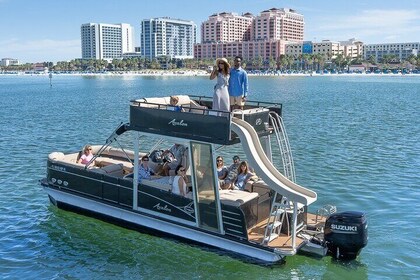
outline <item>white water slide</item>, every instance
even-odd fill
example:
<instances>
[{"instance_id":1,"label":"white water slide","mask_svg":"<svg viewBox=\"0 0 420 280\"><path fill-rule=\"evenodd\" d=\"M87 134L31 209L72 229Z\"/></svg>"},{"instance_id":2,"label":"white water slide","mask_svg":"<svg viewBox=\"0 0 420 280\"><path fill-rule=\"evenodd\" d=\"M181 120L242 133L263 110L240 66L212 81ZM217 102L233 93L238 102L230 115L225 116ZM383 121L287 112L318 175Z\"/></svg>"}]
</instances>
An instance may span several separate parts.
<instances>
[{"instance_id":1,"label":"white water slide","mask_svg":"<svg viewBox=\"0 0 420 280\"><path fill-rule=\"evenodd\" d=\"M260 143L258 135L253 127L243 120L236 118L232 118L231 129L238 135L240 139L250 165L254 168L257 173L271 189L286 197L291 201L295 201L303 204L308 205L316 201L317 195L315 192L301 186L291 181L278 171L266 155Z\"/></svg>"}]
</instances>

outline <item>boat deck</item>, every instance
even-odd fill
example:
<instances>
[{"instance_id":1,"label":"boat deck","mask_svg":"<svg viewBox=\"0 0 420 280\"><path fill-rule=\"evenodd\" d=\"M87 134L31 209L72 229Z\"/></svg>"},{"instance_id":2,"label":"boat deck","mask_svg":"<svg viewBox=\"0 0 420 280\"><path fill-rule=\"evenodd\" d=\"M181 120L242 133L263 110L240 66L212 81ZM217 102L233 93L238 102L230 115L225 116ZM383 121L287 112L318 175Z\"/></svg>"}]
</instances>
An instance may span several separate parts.
<instances>
[{"instance_id":1,"label":"boat deck","mask_svg":"<svg viewBox=\"0 0 420 280\"><path fill-rule=\"evenodd\" d=\"M248 237L250 242L261 244L264 238L265 228L267 224L268 219L265 219L256 225L248 231ZM278 248L284 251L293 251L292 242L292 236L290 235L283 234L269 242L268 246L274 248ZM323 226L325 223L326 218L322 216L315 217L317 216L311 213L307 213L306 220L307 225L316 228L324 227ZM296 247L298 248L306 241L298 236L297 236L296 239Z\"/></svg>"}]
</instances>

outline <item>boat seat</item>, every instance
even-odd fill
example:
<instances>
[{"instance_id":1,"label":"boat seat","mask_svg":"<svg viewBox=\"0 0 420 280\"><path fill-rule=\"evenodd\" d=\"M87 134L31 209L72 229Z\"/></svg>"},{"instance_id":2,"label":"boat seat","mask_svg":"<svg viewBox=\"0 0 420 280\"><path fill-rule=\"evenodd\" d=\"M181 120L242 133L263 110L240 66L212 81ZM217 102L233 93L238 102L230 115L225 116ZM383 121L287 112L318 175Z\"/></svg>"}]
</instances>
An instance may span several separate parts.
<instances>
[{"instance_id":1,"label":"boat seat","mask_svg":"<svg viewBox=\"0 0 420 280\"><path fill-rule=\"evenodd\" d=\"M137 102L141 102L140 107L156 108L160 105L170 105L170 97L156 97L152 98L145 98L134 100ZM188 95L176 95L179 99L178 104L176 105L185 106L190 106L190 99ZM166 106L162 107L166 109Z\"/></svg>"},{"instance_id":2,"label":"boat seat","mask_svg":"<svg viewBox=\"0 0 420 280\"><path fill-rule=\"evenodd\" d=\"M122 165L125 172L128 173L133 172L133 165L129 162L128 161L122 162L119 160L114 159L106 157L97 157L95 160L95 164L100 167L105 167L109 165L121 164Z\"/></svg>"},{"instance_id":3,"label":"boat seat","mask_svg":"<svg viewBox=\"0 0 420 280\"><path fill-rule=\"evenodd\" d=\"M113 164L102 167L103 168L92 169L92 171L99 173L106 174L118 177L123 177L123 164L121 163L117 164Z\"/></svg>"},{"instance_id":4,"label":"boat seat","mask_svg":"<svg viewBox=\"0 0 420 280\"><path fill-rule=\"evenodd\" d=\"M115 157L123 159L127 159L127 155L132 161L134 158L134 152L129 150L124 151L118 148L110 147L108 147L105 151L101 153L101 155L105 155L111 157ZM140 160L142 156L146 155L146 153L140 153L139 156L139 160Z\"/></svg>"},{"instance_id":5,"label":"boat seat","mask_svg":"<svg viewBox=\"0 0 420 280\"><path fill-rule=\"evenodd\" d=\"M256 181L249 180L245 186L245 190L249 192L253 192L257 193L261 196L265 195L269 193L270 193L270 189L267 185L263 180L260 179Z\"/></svg>"},{"instance_id":6,"label":"boat seat","mask_svg":"<svg viewBox=\"0 0 420 280\"><path fill-rule=\"evenodd\" d=\"M85 168L85 164L79 163L77 163L77 159L78 153L68 154L66 155L61 152L53 152L48 155L49 160L58 162L64 163L71 166L79 168ZM90 169L94 169L99 168L92 164L87 168Z\"/></svg>"},{"instance_id":7,"label":"boat seat","mask_svg":"<svg viewBox=\"0 0 420 280\"><path fill-rule=\"evenodd\" d=\"M205 106L200 105L196 102L195 101L190 99L188 95L176 95L179 99L177 105L182 106L186 112L204 114L204 110L205 110L209 109ZM160 97L156 98L147 98L137 99L136 102L141 102L140 106L143 107L154 108L158 108L160 104L161 105L170 105L170 97ZM167 109L167 106L161 106L162 109Z\"/></svg>"},{"instance_id":8,"label":"boat seat","mask_svg":"<svg viewBox=\"0 0 420 280\"><path fill-rule=\"evenodd\" d=\"M193 113L204 114L205 110L207 110L209 109L205 106L200 105L196 102L194 100L190 100L190 104L188 105L182 106L184 107L186 111Z\"/></svg>"},{"instance_id":9,"label":"boat seat","mask_svg":"<svg viewBox=\"0 0 420 280\"><path fill-rule=\"evenodd\" d=\"M258 193L252 193L240 190L219 190L220 200L222 204L229 205L239 207L239 206L248 202L258 197Z\"/></svg>"},{"instance_id":10,"label":"boat seat","mask_svg":"<svg viewBox=\"0 0 420 280\"><path fill-rule=\"evenodd\" d=\"M163 176L159 178L154 178L149 180L147 179L141 179L141 184L142 184L156 188L162 190L167 191L171 191L172 189L173 176Z\"/></svg>"}]
</instances>

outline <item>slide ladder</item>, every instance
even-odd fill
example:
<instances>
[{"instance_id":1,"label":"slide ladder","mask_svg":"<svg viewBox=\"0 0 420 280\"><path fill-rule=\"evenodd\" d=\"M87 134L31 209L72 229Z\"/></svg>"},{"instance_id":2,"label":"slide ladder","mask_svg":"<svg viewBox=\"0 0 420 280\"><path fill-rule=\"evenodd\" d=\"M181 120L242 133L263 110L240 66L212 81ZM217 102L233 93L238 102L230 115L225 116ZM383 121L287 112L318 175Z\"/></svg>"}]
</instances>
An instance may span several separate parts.
<instances>
[{"instance_id":1,"label":"slide ladder","mask_svg":"<svg viewBox=\"0 0 420 280\"><path fill-rule=\"evenodd\" d=\"M294 164L292 154L288 137L282 118L275 112L270 112L269 116L271 122L273 126L275 136L279 147L282 160L283 168L285 177L294 182L296 182L296 178Z\"/></svg>"},{"instance_id":2,"label":"slide ladder","mask_svg":"<svg viewBox=\"0 0 420 280\"><path fill-rule=\"evenodd\" d=\"M287 209L290 209L290 203L286 197L282 196L275 191L273 197L269 220L268 219L262 244L267 244L271 241L279 236L284 222L286 222L287 230L287 235L289 235L289 222L287 213ZM296 178L294 164L288 136L282 118L275 112L270 112L269 116L274 132L275 137L280 151L283 167L284 176L293 182L296 182Z\"/></svg>"}]
</instances>

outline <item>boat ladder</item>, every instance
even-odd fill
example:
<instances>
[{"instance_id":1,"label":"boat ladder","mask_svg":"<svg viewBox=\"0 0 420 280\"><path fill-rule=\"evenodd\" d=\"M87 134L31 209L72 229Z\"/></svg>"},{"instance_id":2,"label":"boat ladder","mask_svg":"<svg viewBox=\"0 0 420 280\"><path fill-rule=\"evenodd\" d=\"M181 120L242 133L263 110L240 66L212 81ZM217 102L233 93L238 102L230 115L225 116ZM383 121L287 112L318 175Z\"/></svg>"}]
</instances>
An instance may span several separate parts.
<instances>
[{"instance_id":1,"label":"boat ladder","mask_svg":"<svg viewBox=\"0 0 420 280\"><path fill-rule=\"evenodd\" d=\"M270 214L265 230L265 232L262 244L266 244L280 236L281 230L285 221L287 224L287 235L289 235L289 219L286 211L291 208L289 200L280 194L274 192ZM282 160L284 176L294 182L296 181L295 170L291 149L286 130L282 118L275 112L270 112L269 116L274 132L280 152Z\"/></svg>"},{"instance_id":2,"label":"boat ladder","mask_svg":"<svg viewBox=\"0 0 420 280\"><path fill-rule=\"evenodd\" d=\"M272 124L274 131L275 136L279 147L282 160L284 175L286 177L290 180L294 182L296 181L295 169L291 150L290 145L285 127L282 118L278 114L274 112L270 112L270 120Z\"/></svg>"},{"instance_id":3,"label":"boat ladder","mask_svg":"<svg viewBox=\"0 0 420 280\"><path fill-rule=\"evenodd\" d=\"M289 236L289 221L287 213L287 209L291 208L289 200L285 197L277 194L277 191L273 196L273 201L267 225L265 229L264 237L261 245L268 245L268 243L280 236L283 225L285 222L287 229L287 233Z\"/></svg>"}]
</instances>

